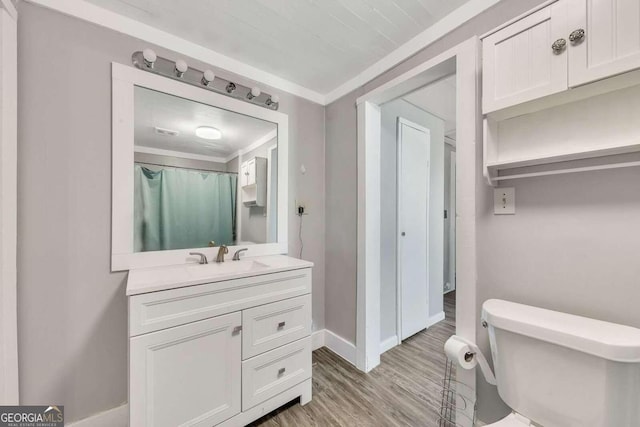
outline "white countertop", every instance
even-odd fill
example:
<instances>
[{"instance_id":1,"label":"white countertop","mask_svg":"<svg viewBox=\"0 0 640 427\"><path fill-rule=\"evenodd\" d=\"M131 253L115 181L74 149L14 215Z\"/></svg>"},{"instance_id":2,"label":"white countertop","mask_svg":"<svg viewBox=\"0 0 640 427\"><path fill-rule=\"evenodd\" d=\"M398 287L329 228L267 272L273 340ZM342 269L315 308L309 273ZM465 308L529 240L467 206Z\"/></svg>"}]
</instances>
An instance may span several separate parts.
<instances>
[{"instance_id":1,"label":"white countertop","mask_svg":"<svg viewBox=\"0 0 640 427\"><path fill-rule=\"evenodd\" d=\"M204 265L196 264L198 263L129 270L126 293L127 296L197 285L279 272L312 267L314 263L282 255L273 255L269 256L247 257L239 261L228 261L218 264L214 262Z\"/></svg>"}]
</instances>

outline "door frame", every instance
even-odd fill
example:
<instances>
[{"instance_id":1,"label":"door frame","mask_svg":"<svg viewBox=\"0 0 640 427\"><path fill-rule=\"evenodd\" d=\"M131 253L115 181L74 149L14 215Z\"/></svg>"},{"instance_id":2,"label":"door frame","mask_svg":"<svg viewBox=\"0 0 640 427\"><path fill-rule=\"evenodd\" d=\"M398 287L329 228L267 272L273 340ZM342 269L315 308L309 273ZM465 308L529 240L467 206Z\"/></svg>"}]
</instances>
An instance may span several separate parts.
<instances>
[{"instance_id":1,"label":"door frame","mask_svg":"<svg viewBox=\"0 0 640 427\"><path fill-rule=\"evenodd\" d=\"M449 240L449 275L448 279L453 288L446 292L448 293L456 290L456 257L455 259L456 251L456 226L455 215L453 219L450 217ZM450 156L450 173L449 196L450 201L449 206L449 216L453 212L454 216L456 211L456 194L457 196L456 181L457 166L456 159L456 151L451 151Z\"/></svg>"},{"instance_id":2,"label":"door frame","mask_svg":"<svg viewBox=\"0 0 640 427\"><path fill-rule=\"evenodd\" d=\"M0 374L0 405L18 405L19 396L17 325L17 22L18 14L13 4L8 0L0 0L0 89L1 94L0 103L0 233Z\"/></svg>"},{"instance_id":3,"label":"door frame","mask_svg":"<svg viewBox=\"0 0 640 427\"><path fill-rule=\"evenodd\" d=\"M401 232L401 217L402 213L401 192L401 182L400 177L402 173L401 162L402 162L401 125L409 126L424 132L429 136L428 147L428 153L427 196L427 216L426 220L427 242L426 246L427 258L426 264L427 272L426 276L427 282L427 318L429 314L428 309L429 302L430 270L429 252L430 226L431 216L429 210L431 201L430 198L430 187L431 181L430 174L431 168L430 164L431 158L431 130L402 117L398 117L396 137L397 145L397 157L396 204L396 273L396 335L398 344L402 343L402 276L401 261L402 255L400 234Z\"/></svg>"},{"instance_id":4,"label":"door frame","mask_svg":"<svg viewBox=\"0 0 640 427\"><path fill-rule=\"evenodd\" d=\"M380 210L381 205L380 188L381 104L397 98L451 74L456 74L457 155L456 198L457 205L456 268L457 283L456 304L456 334L476 342L476 215L476 175L480 168L482 136L480 98L480 77L481 73L480 44L478 37L472 38L421 64L362 96L357 99L357 178L358 199L357 226L356 367L367 373L380 363ZM460 371L458 380L463 382L475 391L476 381L474 371Z\"/></svg>"}]
</instances>

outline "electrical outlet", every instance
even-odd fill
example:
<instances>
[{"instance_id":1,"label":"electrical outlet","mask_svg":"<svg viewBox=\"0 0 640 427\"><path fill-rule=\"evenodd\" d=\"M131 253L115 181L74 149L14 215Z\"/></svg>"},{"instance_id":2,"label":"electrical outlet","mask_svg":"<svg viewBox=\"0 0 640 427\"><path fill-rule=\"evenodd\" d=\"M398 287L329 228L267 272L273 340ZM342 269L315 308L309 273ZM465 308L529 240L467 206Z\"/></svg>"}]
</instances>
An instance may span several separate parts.
<instances>
[{"instance_id":1,"label":"electrical outlet","mask_svg":"<svg viewBox=\"0 0 640 427\"><path fill-rule=\"evenodd\" d=\"M494 214L499 215L511 215L515 214L515 187L509 187L507 188L494 188Z\"/></svg>"},{"instance_id":2,"label":"electrical outlet","mask_svg":"<svg viewBox=\"0 0 640 427\"><path fill-rule=\"evenodd\" d=\"M296 200L295 206L295 210L297 215L307 215L309 214L308 210L307 205L306 203L300 200Z\"/></svg>"}]
</instances>

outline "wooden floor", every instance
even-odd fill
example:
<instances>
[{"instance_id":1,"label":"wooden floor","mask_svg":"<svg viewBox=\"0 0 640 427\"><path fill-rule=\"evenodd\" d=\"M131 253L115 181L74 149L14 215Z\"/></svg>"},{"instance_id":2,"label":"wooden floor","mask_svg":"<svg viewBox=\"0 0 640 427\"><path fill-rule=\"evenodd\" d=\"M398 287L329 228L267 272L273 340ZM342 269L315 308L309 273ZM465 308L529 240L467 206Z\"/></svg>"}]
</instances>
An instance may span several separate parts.
<instances>
[{"instance_id":1,"label":"wooden floor","mask_svg":"<svg viewBox=\"0 0 640 427\"><path fill-rule=\"evenodd\" d=\"M283 408L253 423L253 427L300 426L406 426L437 427L440 404L440 382L443 378L445 366L444 343L455 331L455 291L445 296L445 320L406 340L402 344L381 355L381 364L367 375L324 347L313 353L313 401L302 407L295 401Z\"/></svg>"}]
</instances>

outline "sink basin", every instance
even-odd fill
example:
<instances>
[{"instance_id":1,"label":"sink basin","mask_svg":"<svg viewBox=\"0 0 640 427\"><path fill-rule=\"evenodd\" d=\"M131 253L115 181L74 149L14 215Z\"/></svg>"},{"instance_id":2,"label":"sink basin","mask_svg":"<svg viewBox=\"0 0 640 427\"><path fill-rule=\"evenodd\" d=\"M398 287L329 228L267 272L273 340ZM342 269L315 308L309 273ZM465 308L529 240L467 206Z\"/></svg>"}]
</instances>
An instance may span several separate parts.
<instances>
[{"instance_id":1,"label":"sink basin","mask_svg":"<svg viewBox=\"0 0 640 427\"><path fill-rule=\"evenodd\" d=\"M258 272L269 267L268 265L257 261L247 260L245 261L230 261L222 263L217 263L190 265L187 268L189 275L194 279L200 279L219 276L245 273Z\"/></svg>"}]
</instances>

